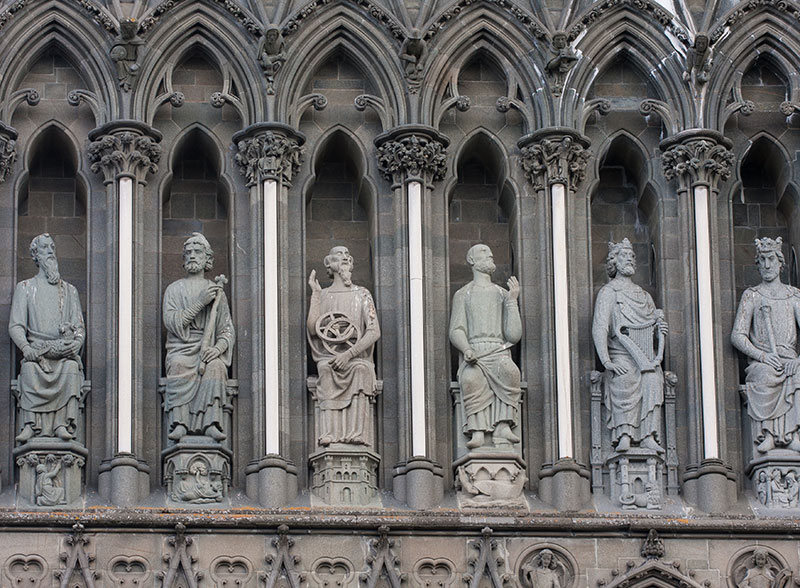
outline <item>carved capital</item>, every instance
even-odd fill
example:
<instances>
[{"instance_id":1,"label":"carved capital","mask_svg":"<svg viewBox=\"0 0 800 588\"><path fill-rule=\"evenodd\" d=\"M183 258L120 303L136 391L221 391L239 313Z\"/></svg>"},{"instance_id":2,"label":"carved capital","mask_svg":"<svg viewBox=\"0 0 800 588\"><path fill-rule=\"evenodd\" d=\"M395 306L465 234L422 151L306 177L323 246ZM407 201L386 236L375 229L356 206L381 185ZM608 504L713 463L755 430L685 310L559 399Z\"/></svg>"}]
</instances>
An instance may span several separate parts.
<instances>
[{"instance_id":1,"label":"carved capital","mask_svg":"<svg viewBox=\"0 0 800 588\"><path fill-rule=\"evenodd\" d=\"M541 130L522 138L518 143L521 151L520 162L526 177L537 190L545 188L555 183L565 184L570 191L575 191L585 177L585 170L593 154L589 147L589 140L573 129L565 128L551 128Z\"/></svg>"},{"instance_id":2,"label":"carved capital","mask_svg":"<svg viewBox=\"0 0 800 588\"><path fill-rule=\"evenodd\" d=\"M732 145L731 141L715 131L703 129L691 129L677 134L661 143L663 174L667 180L677 179L683 189L689 189L696 184L706 185L713 190L717 188L720 181L730 177L736 158L730 149Z\"/></svg>"},{"instance_id":3,"label":"carved capital","mask_svg":"<svg viewBox=\"0 0 800 588\"><path fill-rule=\"evenodd\" d=\"M160 139L162 134L147 125L137 121L116 121L93 130L89 135L90 142L88 151L92 172L103 173L106 183L111 182L121 175L134 177L138 182L144 182L148 173L156 173L161 155Z\"/></svg>"},{"instance_id":4,"label":"carved capital","mask_svg":"<svg viewBox=\"0 0 800 588\"><path fill-rule=\"evenodd\" d=\"M11 127L7 126L0 122L0 184L10 175L17 156L16 143L17 131Z\"/></svg>"},{"instance_id":5,"label":"carved capital","mask_svg":"<svg viewBox=\"0 0 800 588\"><path fill-rule=\"evenodd\" d=\"M274 123L259 123L234 135L233 140L238 150L233 159L239 167L240 173L245 176L248 187L269 179L288 183L299 170L303 154L304 135L285 125Z\"/></svg>"},{"instance_id":6,"label":"carved capital","mask_svg":"<svg viewBox=\"0 0 800 588\"><path fill-rule=\"evenodd\" d=\"M407 179L415 178L426 183L443 179L446 173L446 148L449 144L449 139L431 127L416 125L408 125L394 129L376 138L375 143L378 149L378 168L382 176L389 181L399 183Z\"/></svg>"}]
</instances>

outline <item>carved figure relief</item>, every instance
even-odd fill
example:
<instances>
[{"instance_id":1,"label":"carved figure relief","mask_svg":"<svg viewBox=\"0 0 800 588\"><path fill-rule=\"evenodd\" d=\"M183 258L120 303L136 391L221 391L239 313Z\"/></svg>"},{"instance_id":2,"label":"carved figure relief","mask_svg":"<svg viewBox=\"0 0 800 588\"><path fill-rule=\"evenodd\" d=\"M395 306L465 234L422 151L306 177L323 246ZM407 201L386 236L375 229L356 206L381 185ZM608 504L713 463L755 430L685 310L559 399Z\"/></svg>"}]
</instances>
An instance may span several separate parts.
<instances>
[{"instance_id":1,"label":"carved figure relief","mask_svg":"<svg viewBox=\"0 0 800 588\"><path fill-rule=\"evenodd\" d=\"M421 85L426 56L428 51L427 47L427 43L420 33L419 29L412 29L410 33L403 42L400 53L400 58L411 93L416 93Z\"/></svg>"},{"instance_id":2,"label":"carved figure relief","mask_svg":"<svg viewBox=\"0 0 800 588\"><path fill-rule=\"evenodd\" d=\"M189 456L188 452L179 452L169 459L165 475L168 493L172 500L197 504L220 502L225 498L230 477L227 460L224 456L214 452L205 452Z\"/></svg>"},{"instance_id":3,"label":"carved figure relief","mask_svg":"<svg viewBox=\"0 0 800 588\"><path fill-rule=\"evenodd\" d=\"M559 96L563 93L565 79L567 74L574 66L578 60L578 56L572 47L569 45L567 35L564 31L558 31L552 36L550 51L554 56L546 63L546 69L552 80L553 84L552 91L555 96Z\"/></svg>"},{"instance_id":4,"label":"carved figure relief","mask_svg":"<svg viewBox=\"0 0 800 588\"><path fill-rule=\"evenodd\" d=\"M138 30L139 24L135 19L131 18L120 21L120 35L110 50L111 59L116 63L117 75L120 88L125 92L129 92L132 87L134 79L139 74L138 53L138 49L144 42L138 35Z\"/></svg>"},{"instance_id":5,"label":"carved figure relief","mask_svg":"<svg viewBox=\"0 0 800 588\"><path fill-rule=\"evenodd\" d=\"M687 52L686 69L683 74L684 80L698 86L702 85L708 82L713 59L708 35L705 33L697 33L692 46Z\"/></svg>"},{"instance_id":6,"label":"carved figure relief","mask_svg":"<svg viewBox=\"0 0 800 588\"><path fill-rule=\"evenodd\" d=\"M13 294L8 334L23 354L16 393L21 419L21 431L16 437L17 443L25 443L36 437L44 437L67 441L74 440L81 416L82 401L83 367L80 355L85 337L85 328L79 299L75 287L61 279L56 256L55 243L49 234L45 233L34 238L30 246L30 253L39 270L36 276L18 283Z\"/></svg>"},{"instance_id":7,"label":"carved figure relief","mask_svg":"<svg viewBox=\"0 0 800 588\"><path fill-rule=\"evenodd\" d=\"M519 570L520 587L529 588L568 588L574 585L576 570L573 563L569 557L553 546L543 546L532 551L526 556Z\"/></svg>"},{"instance_id":8,"label":"carved figure relief","mask_svg":"<svg viewBox=\"0 0 800 588\"><path fill-rule=\"evenodd\" d=\"M491 277L496 268L491 250L487 245L480 244L472 246L467 254L467 261L472 270L473 280L454 294L449 329L451 343L459 352L459 367L457 376L462 395L463 431L469 438L466 445L471 451L491 444L496 449L513 452L513 444L519 442L518 428L519 422L518 408L521 396L520 373L511 356L510 350L522 337L522 327L518 304L520 288L517 279L512 276L508 281L508 291L492 283Z\"/></svg>"},{"instance_id":9,"label":"carved figure relief","mask_svg":"<svg viewBox=\"0 0 800 588\"><path fill-rule=\"evenodd\" d=\"M268 94L275 94L274 84L276 75L286 60L286 56L284 50L285 42L279 25L268 25L265 30L258 51L258 60L267 78Z\"/></svg>"},{"instance_id":10,"label":"carved figure relief","mask_svg":"<svg viewBox=\"0 0 800 588\"><path fill-rule=\"evenodd\" d=\"M177 442L187 435L201 435L218 442L225 439L223 407L226 403L228 369L232 361L235 332L223 286L228 280L223 276L218 276L213 282L205 278L205 273L213 268L213 249L201 233L194 233L185 243L183 248L184 268L189 276L169 285L164 293L163 318L167 333L165 410L168 420L168 438Z\"/></svg>"},{"instance_id":11,"label":"carved figure relief","mask_svg":"<svg viewBox=\"0 0 800 588\"><path fill-rule=\"evenodd\" d=\"M728 572L730 585L739 588L777 588L792 585L791 579L793 575L791 570L779 554L772 549L762 546L755 546L742 550L732 558Z\"/></svg>"}]
</instances>

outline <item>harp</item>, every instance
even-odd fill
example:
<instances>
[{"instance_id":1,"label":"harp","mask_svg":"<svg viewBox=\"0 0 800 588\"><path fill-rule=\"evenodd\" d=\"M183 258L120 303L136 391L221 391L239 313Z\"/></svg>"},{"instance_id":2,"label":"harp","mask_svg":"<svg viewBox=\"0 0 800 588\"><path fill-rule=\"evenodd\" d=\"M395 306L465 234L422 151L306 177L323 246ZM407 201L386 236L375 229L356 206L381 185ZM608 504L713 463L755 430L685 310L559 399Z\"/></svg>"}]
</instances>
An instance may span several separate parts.
<instances>
[{"instance_id":1,"label":"harp","mask_svg":"<svg viewBox=\"0 0 800 588\"><path fill-rule=\"evenodd\" d=\"M658 328L657 324L665 318L662 310L656 310L653 322L642 325L619 325L616 332L616 336L625 349L630 353L639 370L643 372L652 371L661 364L663 358L665 339Z\"/></svg>"}]
</instances>

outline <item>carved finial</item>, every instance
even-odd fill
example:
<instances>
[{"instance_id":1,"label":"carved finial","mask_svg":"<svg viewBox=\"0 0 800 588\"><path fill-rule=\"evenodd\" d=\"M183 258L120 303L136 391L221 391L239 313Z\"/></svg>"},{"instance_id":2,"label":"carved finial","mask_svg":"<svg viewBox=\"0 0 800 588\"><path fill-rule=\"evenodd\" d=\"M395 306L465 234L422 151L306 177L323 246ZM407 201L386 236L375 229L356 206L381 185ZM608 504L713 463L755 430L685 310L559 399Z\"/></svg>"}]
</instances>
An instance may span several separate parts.
<instances>
[{"instance_id":1,"label":"carved finial","mask_svg":"<svg viewBox=\"0 0 800 588\"><path fill-rule=\"evenodd\" d=\"M664 556L665 552L664 542L659 536L655 529L650 529L647 537L644 541L641 550L641 555L648 560L659 559Z\"/></svg>"}]
</instances>

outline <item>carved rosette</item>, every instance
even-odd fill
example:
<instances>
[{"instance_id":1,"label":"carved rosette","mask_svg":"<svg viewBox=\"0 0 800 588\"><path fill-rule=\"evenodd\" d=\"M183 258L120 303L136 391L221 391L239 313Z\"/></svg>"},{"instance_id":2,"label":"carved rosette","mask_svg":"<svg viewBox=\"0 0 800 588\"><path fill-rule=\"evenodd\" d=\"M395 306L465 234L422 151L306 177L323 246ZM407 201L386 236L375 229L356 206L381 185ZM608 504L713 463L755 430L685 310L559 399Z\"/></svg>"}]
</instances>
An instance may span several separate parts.
<instances>
[{"instance_id":1,"label":"carved rosette","mask_svg":"<svg viewBox=\"0 0 800 588\"><path fill-rule=\"evenodd\" d=\"M239 167L240 172L246 179L247 186L252 186L269 179L289 183L294 175L299 171L302 160L304 136L285 125L275 124L256 124L234 135L233 140L237 148L234 160Z\"/></svg>"},{"instance_id":2,"label":"carved rosette","mask_svg":"<svg viewBox=\"0 0 800 588\"><path fill-rule=\"evenodd\" d=\"M428 184L435 180L443 179L447 170L447 158L446 149L449 143L449 139L431 127L416 125L410 125L397 128L376 138L378 166L379 172L389 182L400 183L406 179L416 179Z\"/></svg>"},{"instance_id":3,"label":"carved rosette","mask_svg":"<svg viewBox=\"0 0 800 588\"><path fill-rule=\"evenodd\" d=\"M688 189L696 185L707 185L711 190L716 190L720 181L730 178L736 158L730 149L732 145L731 141L717 132L701 129L691 129L677 134L661 143L662 157L662 170L667 181L677 178L682 189Z\"/></svg>"},{"instance_id":4,"label":"carved rosette","mask_svg":"<svg viewBox=\"0 0 800 588\"><path fill-rule=\"evenodd\" d=\"M0 122L0 184L10 175L17 156L16 143L17 136L17 131L11 127L7 126Z\"/></svg>"},{"instance_id":5,"label":"carved rosette","mask_svg":"<svg viewBox=\"0 0 800 588\"><path fill-rule=\"evenodd\" d=\"M119 175L132 176L139 182L144 182L148 173L157 173L162 150L160 146L161 134L143 123L135 121L118 121L93 130L89 135L90 142L88 151L92 172L103 173L106 183L113 182Z\"/></svg>"},{"instance_id":6,"label":"carved rosette","mask_svg":"<svg viewBox=\"0 0 800 588\"><path fill-rule=\"evenodd\" d=\"M526 178L538 191L558 182L567 186L569 190L574 192L585 177L586 168L593 154L589 148L589 140L572 129L564 128L542 129L525 137L518 142L520 149L520 163Z\"/></svg>"}]
</instances>

